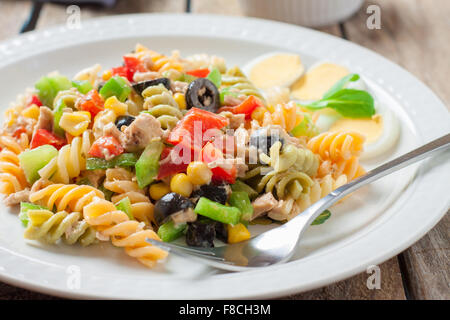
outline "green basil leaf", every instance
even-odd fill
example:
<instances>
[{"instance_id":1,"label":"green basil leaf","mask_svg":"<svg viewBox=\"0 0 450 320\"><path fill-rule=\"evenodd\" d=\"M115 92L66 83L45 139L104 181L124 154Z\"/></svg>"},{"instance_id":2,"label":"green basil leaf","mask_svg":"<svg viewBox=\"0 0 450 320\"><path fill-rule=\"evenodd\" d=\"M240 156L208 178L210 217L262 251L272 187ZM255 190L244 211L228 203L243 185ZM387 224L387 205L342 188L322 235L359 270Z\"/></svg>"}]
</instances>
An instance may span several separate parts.
<instances>
[{"instance_id":1,"label":"green basil leaf","mask_svg":"<svg viewBox=\"0 0 450 320\"><path fill-rule=\"evenodd\" d=\"M332 213L328 210L326 210L320 214L312 223L311 225L318 225L323 224L326 220L330 218L331 214Z\"/></svg>"},{"instance_id":2,"label":"green basil leaf","mask_svg":"<svg viewBox=\"0 0 450 320\"><path fill-rule=\"evenodd\" d=\"M372 116L375 114L374 101L373 97L368 92L354 89L341 89L326 99L323 99L303 106L311 110L319 110L325 108L332 108L345 117L352 118L367 118Z\"/></svg>"},{"instance_id":3,"label":"green basil leaf","mask_svg":"<svg viewBox=\"0 0 450 320\"><path fill-rule=\"evenodd\" d=\"M347 83L356 81L360 79L360 76L357 74L348 74L339 80L326 92L322 98L323 99L327 99L338 91L344 88Z\"/></svg>"}]
</instances>

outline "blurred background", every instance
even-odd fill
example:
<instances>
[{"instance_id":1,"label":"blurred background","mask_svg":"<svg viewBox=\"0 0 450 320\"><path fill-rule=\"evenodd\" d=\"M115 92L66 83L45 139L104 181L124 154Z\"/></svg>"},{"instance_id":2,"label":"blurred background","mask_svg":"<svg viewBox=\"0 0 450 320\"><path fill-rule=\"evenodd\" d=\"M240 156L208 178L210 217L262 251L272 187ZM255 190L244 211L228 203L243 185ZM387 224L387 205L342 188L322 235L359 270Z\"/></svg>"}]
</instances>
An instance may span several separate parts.
<instances>
[{"instance_id":1,"label":"blurred background","mask_svg":"<svg viewBox=\"0 0 450 320\"><path fill-rule=\"evenodd\" d=\"M240 16L254 16L307 26L346 39L375 51L405 68L425 83L449 106L450 102L450 89L448 85L450 42L450 0L444 0L299 0L77 0L40 1L22 0L0 0L0 41L34 29L38 30L59 24L65 24L68 18L68 6L74 4L80 5L81 20L103 16L120 14L169 12L174 13L216 14ZM448 230L450 230L450 219L448 214L436 227L414 245L397 256L380 265L383 282L382 290L369 290L366 286L367 274L363 273L349 279L312 291L287 297L285 299L450 299L450 272L448 267L450 258ZM10 286L0 282L0 299L52 299L52 297ZM380 17L379 26L373 19L378 10Z\"/></svg>"}]
</instances>

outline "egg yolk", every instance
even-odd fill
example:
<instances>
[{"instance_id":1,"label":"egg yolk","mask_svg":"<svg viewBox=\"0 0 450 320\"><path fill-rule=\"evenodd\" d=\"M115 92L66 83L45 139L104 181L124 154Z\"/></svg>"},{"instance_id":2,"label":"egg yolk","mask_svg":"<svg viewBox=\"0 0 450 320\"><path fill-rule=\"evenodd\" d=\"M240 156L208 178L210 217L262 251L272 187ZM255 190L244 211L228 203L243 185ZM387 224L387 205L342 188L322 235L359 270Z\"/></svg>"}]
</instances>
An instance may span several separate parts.
<instances>
[{"instance_id":1,"label":"egg yolk","mask_svg":"<svg viewBox=\"0 0 450 320\"><path fill-rule=\"evenodd\" d=\"M320 100L326 92L338 81L348 74L350 73L345 67L330 63L323 63L306 72L296 83L294 83L291 88L291 96L296 99L308 101L311 100Z\"/></svg>"},{"instance_id":2,"label":"egg yolk","mask_svg":"<svg viewBox=\"0 0 450 320\"><path fill-rule=\"evenodd\" d=\"M338 120L331 126L329 130L334 132L339 131L355 131L365 136L366 138L365 144L369 144L377 141L381 137L383 130L383 120L380 115L376 115L369 119L354 119L342 118Z\"/></svg>"},{"instance_id":3,"label":"egg yolk","mask_svg":"<svg viewBox=\"0 0 450 320\"><path fill-rule=\"evenodd\" d=\"M275 54L255 64L249 73L249 78L257 88L265 89L277 86L288 86L299 77L300 77L304 70L304 68L298 55L286 54Z\"/></svg>"}]
</instances>

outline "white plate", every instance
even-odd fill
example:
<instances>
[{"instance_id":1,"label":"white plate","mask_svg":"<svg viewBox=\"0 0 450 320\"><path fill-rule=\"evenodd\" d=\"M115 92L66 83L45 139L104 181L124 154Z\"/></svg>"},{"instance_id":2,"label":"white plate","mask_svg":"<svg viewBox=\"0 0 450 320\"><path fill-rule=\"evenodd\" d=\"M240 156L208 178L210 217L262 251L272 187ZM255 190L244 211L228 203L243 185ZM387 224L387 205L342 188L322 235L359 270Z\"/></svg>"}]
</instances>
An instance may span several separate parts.
<instances>
[{"instance_id":1,"label":"white plate","mask_svg":"<svg viewBox=\"0 0 450 320\"><path fill-rule=\"evenodd\" d=\"M95 298L202 299L229 298L270 298L312 289L346 278L363 271L370 265L381 263L413 244L437 223L449 206L450 161L448 152L416 166L405 169L355 193L350 199L333 209L333 215L326 224L309 228L293 262L245 273L225 273L210 269L196 263L171 256L166 263L153 270L146 269L129 257L120 249L104 244L88 248L61 246L46 246L22 240L23 229L15 213L3 207L0 213L0 279L11 284L59 296ZM243 65L252 58L270 51L290 51L299 53L307 67L321 59L339 63L360 74L382 102L394 111L403 126L399 143L389 155L364 164L369 169L450 131L450 117L442 102L424 85L403 69L368 50L333 36L290 25L262 20L219 16L173 15L156 14L123 16L84 21L80 30L68 30L62 26L28 34L0 43L0 88L7 88L0 97L0 104L3 108L27 87L32 85L42 75L54 70L72 76L80 69L98 62L107 68L119 64L122 56L140 42L155 50L167 53L174 49L180 49L183 55L203 52L225 56L229 65ZM76 278L79 272L80 278L79 287Z\"/></svg>"}]
</instances>

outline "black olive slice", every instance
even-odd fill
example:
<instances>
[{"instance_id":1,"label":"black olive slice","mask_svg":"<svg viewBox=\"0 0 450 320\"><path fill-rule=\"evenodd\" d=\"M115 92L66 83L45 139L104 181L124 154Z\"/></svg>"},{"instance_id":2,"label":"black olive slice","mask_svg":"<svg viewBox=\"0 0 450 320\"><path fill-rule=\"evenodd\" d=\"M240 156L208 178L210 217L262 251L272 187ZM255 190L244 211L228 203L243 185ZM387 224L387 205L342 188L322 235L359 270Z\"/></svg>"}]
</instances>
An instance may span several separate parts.
<instances>
[{"instance_id":1,"label":"black olive slice","mask_svg":"<svg viewBox=\"0 0 450 320\"><path fill-rule=\"evenodd\" d=\"M218 239L224 242L224 243L228 243L228 232L226 224L219 222L216 221L215 227L216 237Z\"/></svg>"},{"instance_id":2,"label":"black olive slice","mask_svg":"<svg viewBox=\"0 0 450 320\"><path fill-rule=\"evenodd\" d=\"M268 154L271 147L275 142L280 141L284 145L284 139L280 135L280 133L276 130L270 130L270 131L265 128L260 128L253 132L250 137L250 145L255 147L261 152Z\"/></svg>"},{"instance_id":3,"label":"black olive slice","mask_svg":"<svg viewBox=\"0 0 450 320\"><path fill-rule=\"evenodd\" d=\"M204 197L209 199L210 200L223 204L225 204L228 199L230 187L224 184L217 185L213 184L209 184L207 185L203 185L198 189L193 192L192 197L193 198L197 198Z\"/></svg>"},{"instance_id":4,"label":"black olive slice","mask_svg":"<svg viewBox=\"0 0 450 320\"><path fill-rule=\"evenodd\" d=\"M196 221L192 223L188 223L188 227L186 235L186 244L190 246L201 247L214 247L214 239L216 234L215 229L215 223L206 223L202 221Z\"/></svg>"},{"instance_id":5,"label":"black olive slice","mask_svg":"<svg viewBox=\"0 0 450 320\"><path fill-rule=\"evenodd\" d=\"M167 194L157 201L154 208L154 217L156 222L161 225L168 221L169 218L172 214L194 207L193 203L189 199L182 196L176 193L172 192Z\"/></svg>"},{"instance_id":6,"label":"black olive slice","mask_svg":"<svg viewBox=\"0 0 450 320\"><path fill-rule=\"evenodd\" d=\"M209 80L205 78L198 78L190 83L187 90L186 95L186 100L187 108L189 109L193 107L205 110L211 112L216 113L220 107L220 95L219 91L215 85Z\"/></svg>"},{"instance_id":7,"label":"black olive slice","mask_svg":"<svg viewBox=\"0 0 450 320\"><path fill-rule=\"evenodd\" d=\"M120 116L116 119L115 124L120 131L122 126L127 126L131 125L131 124L135 119L135 117L127 115L123 115L125 116Z\"/></svg>"},{"instance_id":8,"label":"black olive slice","mask_svg":"<svg viewBox=\"0 0 450 320\"><path fill-rule=\"evenodd\" d=\"M166 78L159 78L157 79L144 81L136 83L132 85L133 89L140 95L142 95L142 92L148 87L157 85L162 84L169 90L170 90L170 79Z\"/></svg>"}]
</instances>

